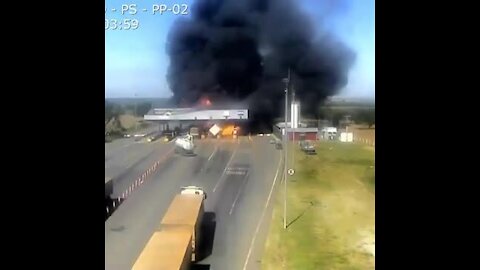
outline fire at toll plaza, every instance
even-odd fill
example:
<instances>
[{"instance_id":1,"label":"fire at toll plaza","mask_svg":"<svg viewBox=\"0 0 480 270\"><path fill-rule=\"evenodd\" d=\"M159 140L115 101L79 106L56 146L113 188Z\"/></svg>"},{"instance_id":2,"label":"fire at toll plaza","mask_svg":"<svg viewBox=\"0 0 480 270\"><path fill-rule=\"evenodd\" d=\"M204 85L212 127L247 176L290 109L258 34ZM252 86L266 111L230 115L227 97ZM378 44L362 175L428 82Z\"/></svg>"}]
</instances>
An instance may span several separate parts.
<instances>
[{"instance_id":1,"label":"fire at toll plaza","mask_svg":"<svg viewBox=\"0 0 480 270\"><path fill-rule=\"evenodd\" d=\"M203 138L208 137L235 137L238 135L246 135L242 133L249 119L249 110L243 105L236 103L225 103L213 104L207 99L201 101L199 105L186 108L153 108L144 116L144 120L158 125L160 134L170 133L175 132L174 136L179 134L186 133Z\"/></svg>"}]
</instances>

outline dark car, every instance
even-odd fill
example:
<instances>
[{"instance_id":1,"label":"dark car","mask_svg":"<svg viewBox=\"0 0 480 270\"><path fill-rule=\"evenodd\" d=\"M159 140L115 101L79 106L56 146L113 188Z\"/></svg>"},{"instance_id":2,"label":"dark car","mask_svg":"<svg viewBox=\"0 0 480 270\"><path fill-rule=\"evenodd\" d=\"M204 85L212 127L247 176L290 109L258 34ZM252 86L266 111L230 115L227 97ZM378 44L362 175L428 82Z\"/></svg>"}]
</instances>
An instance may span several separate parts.
<instances>
[{"instance_id":1,"label":"dark car","mask_svg":"<svg viewBox=\"0 0 480 270\"><path fill-rule=\"evenodd\" d=\"M302 141L301 140L300 145L301 150L307 154L315 154L316 152L314 143L310 141Z\"/></svg>"},{"instance_id":2,"label":"dark car","mask_svg":"<svg viewBox=\"0 0 480 270\"><path fill-rule=\"evenodd\" d=\"M175 132L171 131L164 131L163 133L162 131L162 136L163 136L169 140L169 141L173 139L174 137L175 139L175 134L176 136Z\"/></svg>"},{"instance_id":3,"label":"dark car","mask_svg":"<svg viewBox=\"0 0 480 270\"><path fill-rule=\"evenodd\" d=\"M159 137L160 139L160 134L154 134L156 135L149 136L147 140L149 142L153 142L157 140Z\"/></svg>"},{"instance_id":4,"label":"dark car","mask_svg":"<svg viewBox=\"0 0 480 270\"><path fill-rule=\"evenodd\" d=\"M283 149L282 143L281 142L277 142L275 145L275 147L278 151L279 150Z\"/></svg>"}]
</instances>

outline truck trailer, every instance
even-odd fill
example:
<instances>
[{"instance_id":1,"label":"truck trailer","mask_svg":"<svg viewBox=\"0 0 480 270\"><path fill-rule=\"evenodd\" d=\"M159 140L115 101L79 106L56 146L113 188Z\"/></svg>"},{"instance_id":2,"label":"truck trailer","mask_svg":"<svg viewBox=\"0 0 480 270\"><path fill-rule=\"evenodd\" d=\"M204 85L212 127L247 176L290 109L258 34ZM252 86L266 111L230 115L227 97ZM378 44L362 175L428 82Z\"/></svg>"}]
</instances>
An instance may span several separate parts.
<instances>
[{"instance_id":1,"label":"truck trailer","mask_svg":"<svg viewBox=\"0 0 480 270\"><path fill-rule=\"evenodd\" d=\"M203 194L179 194L173 200L167 212L161 221L160 230L164 228L169 228L179 226L186 226L190 228L192 236L191 242L192 250L192 261L196 261L198 256L197 250L196 248L201 239L200 229L204 213L204 207L203 202L205 198Z\"/></svg>"},{"instance_id":2,"label":"truck trailer","mask_svg":"<svg viewBox=\"0 0 480 270\"><path fill-rule=\"evenodd\" d=\"M132 269L133 270L152 270L156 269L169 270L184 270L189 269L191 263L192 245L191 247L192 238L191 229L184 226L175 226L177 227L163 228L163 230L154 232Z\"/></svg>"},{"instance_id":3,"label":"truck trailer","mask_svg":"<svg viewBox=\"0 0 480 270\"><path fill-rule=\"evenodd\" d=\"M109 177L105 177L105 199L110 199L111 196L113 192L113 179Z\"/></svg>"},{"instance_id":4,"label":"truck trailer","mask_svg":"<svg viewBox=\"0 0 480 270\"><path fill-rule=\"evenodd\" d=\"M201 227L204 214L204 202L206 195L201 188L193 186L181 188L181 193L176 195L160 223L135 263L132 270L153 270L151 269L173 270L188 269L192 263L201 259L198 248L201 238Z\"/></svg>"},{"instance_id":5,"label":"truck trailer","mask_svg":"<svg viewBox=\"0 0 480 270\"><path fill-rule=\"evenodd\" d=\"M109 219L108 218L112 213L114 211L113 200L112 196L114 187L113 179L109 177L105 177L105 201L104 205L105 215L105 220Z\"/></svg>"}]
</instances>

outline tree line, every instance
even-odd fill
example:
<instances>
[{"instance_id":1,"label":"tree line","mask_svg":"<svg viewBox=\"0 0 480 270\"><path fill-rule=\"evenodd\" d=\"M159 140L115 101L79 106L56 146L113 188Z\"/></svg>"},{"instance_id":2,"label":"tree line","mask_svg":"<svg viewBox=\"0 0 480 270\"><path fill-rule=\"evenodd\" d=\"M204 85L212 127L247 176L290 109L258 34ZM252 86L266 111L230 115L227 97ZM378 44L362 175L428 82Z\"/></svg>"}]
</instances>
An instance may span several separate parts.
<instances>
[{"instance_id":1,"label":"tree line","mask_svg":"<svg viewBox=\"0 0 480 270\"><path fill-rule=\"evenodd\" d=\"M112 118L116 118L119 116L123 114L129 114L140 117L143 116L148 113L148 111L152 109L152 104L148 102L144 102L136 104L130 104L122 105L110 102L106 100L105 101L105 123L108 123Z\"/></svg>"},{"instance_id":2,"label":"tree line","mask_svg":"<svg viewBox=\"0 0 480 270\"><path fill-rule=\"evenodd\" d=\"M320 108L319 115L319 119L329 120L334 126L338 126L347 116L352 121L357 124L364 124L371 128L375 123L375 108L353 109L337 109L326 107Z\"/></svg>"}]
</instances>

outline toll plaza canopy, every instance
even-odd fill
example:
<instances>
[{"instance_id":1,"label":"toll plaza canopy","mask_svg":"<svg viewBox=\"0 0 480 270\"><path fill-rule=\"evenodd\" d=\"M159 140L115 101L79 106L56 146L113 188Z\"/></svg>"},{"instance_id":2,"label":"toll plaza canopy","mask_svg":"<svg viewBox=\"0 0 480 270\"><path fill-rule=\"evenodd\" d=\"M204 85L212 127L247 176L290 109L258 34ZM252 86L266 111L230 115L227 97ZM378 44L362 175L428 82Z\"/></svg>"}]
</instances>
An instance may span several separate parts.
<instances>
[{"instance_id":1,"label":"toll plaza canopy","mask_svg":"<svg viewBox=\"0 0 480 270\"><path fill-rule=\"evenodd\" d=\"M159 120L202 120L248 120L248 109L216 109L190 108L159 108L150 110L144 117L144 120L152 121Z\"/></svg>"}]
</instances>

